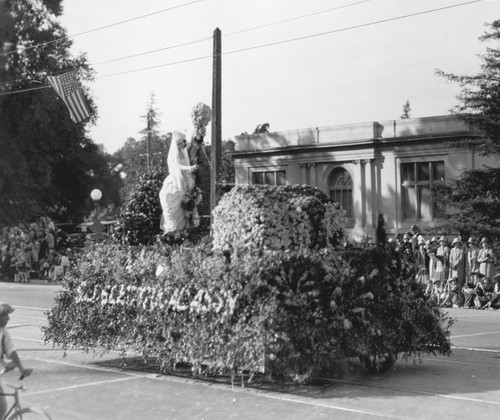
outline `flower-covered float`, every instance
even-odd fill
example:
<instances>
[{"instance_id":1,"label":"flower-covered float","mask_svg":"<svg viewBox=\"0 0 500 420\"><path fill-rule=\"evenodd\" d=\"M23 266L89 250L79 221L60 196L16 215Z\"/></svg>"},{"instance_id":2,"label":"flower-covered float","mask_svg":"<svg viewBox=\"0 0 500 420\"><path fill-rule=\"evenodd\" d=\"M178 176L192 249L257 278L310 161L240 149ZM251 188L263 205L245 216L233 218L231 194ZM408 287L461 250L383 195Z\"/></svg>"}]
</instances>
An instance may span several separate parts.
<instances>
[{"instance_id":1,"label":"flower-covered float","mask_svg":"<svg viewBox=\"0 0 500 420\"><path fill-rule=\"evenodd\" d=\"M82 347L86 350L133 352L157 360L166 372L181 363L188 363L194 372L236 374L245 372L251 376L259 372L274 376L287 377L298 383L310 381L323 369L344 358L360 358L369 370L379 373L391 368L397 358L418 358L427 353L450 354L449 330L452 322L424 295L422 288L415 281L410 267L404 266L389 248L343 247L343 211L319 190L306 186L272 187L237 185L222 198L213 214L212 235L198 243L171 247L161 243L140 247L117 243L97 244L89 247L71 273L48 316L45 340L63 348Z\"/></svg>"}]
</instances>

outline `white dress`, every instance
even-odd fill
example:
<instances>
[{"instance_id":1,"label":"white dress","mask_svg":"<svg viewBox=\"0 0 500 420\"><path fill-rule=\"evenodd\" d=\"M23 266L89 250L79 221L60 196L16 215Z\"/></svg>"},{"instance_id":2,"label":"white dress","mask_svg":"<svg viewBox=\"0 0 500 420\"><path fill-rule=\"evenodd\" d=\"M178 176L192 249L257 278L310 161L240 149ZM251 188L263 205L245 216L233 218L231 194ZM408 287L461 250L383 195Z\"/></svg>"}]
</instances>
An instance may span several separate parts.
<instances>
[{"instance_id":1,"label":"white dress","mask_svg":"<svg viewBox=\"0 0 500 420\"><path fill-rule=\"evenodd\" d=\"M182 181L184 188L178 188L178 187L171 176L167 176L160 191L159 196L161 205L163 212L161 222L161 228L165 234L178 232L183 230L186 226L186 221L182 205L182 201L185 195L185 190L187 192L190 184L189 180L193 178L190 169L183 170L182 171Z\"/></svg>"},{"instance_id":2,"label":"white dress","mask_svg":"<svg viewBox=\"0 0 500 420\"><path fill-rule=\"evenodd\" d=\"M160 228L163 230L164 234L173 234L182 232L187 226L187 222L182 204L182 202L186 195L194 186L194 178L192 174L192 168L189 164L189 158L185 148L179 151L176 141L173 140L169 152L168 158L169 174L165 179L159 194L160 201L163 212L160 224Z\"/></svg>"}]
</instances>

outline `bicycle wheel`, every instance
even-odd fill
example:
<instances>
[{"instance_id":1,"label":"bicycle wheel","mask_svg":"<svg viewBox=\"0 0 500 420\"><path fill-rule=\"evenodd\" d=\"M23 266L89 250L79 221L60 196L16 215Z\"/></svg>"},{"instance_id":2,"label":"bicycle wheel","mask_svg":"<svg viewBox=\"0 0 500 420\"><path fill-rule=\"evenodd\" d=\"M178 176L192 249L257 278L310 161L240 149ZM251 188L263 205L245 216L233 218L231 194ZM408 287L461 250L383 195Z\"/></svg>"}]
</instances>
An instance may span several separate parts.
<instances>
[{"instance_id":1,"label":"bicycle wheel","mask_svg":"<svg viewBox=\"0 0 500 420\"><path fill-rule=\"evenodd\" d=\"M6 420L51 420L51 418L46 412L39 408L35 407L26 407L21 409L18 413L15 413Z\"/></svg>"}]
</instances>

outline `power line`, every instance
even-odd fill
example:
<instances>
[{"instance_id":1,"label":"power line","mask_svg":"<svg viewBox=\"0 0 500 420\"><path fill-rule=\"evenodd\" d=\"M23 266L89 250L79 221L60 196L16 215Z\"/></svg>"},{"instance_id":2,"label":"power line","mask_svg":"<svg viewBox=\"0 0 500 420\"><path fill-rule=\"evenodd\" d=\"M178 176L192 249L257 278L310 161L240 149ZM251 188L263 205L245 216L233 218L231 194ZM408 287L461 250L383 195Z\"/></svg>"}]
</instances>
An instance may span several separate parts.
<instances>
[{"instance_id":1,"label":"power line","mask_svg":"<svg viewBox=\"0 0 500 420\"><path fill-rule=\"evenodd\" d=\"M424 11L376 21L328 31L280 41L273 42L226 52L223 52L222 55L227 55L277 45L331 34L375 25L417 16L462 6L474 3L480 2L483 0L473 0L467 2ZM97 78L110 77L135 72L147 70L194 61L210 58L213 56L209 55L173 62L137 69L95 77Z\"/></svg>"},{"instance_id":2,"label":"power line","mask_svg":"<svg viewBox=\"0 0 500 420\"><path fill-rule=\"evenodd\" d=\"M246 32L271 26L278 24L289 22L321 14L326 13L331 11L345 8L364 3L371 1L372 0L365 0L352 3L347 5L339 6L320 11L314 12L308 14L290 18L279 21L261 25L256 26L241 30L225 34L223 37L231 36L237 34Z\"/></svg>"},{"instance_id":3,"label":"power line","mask_svg":"<svg viewBox=\"0 0 500 420\"><path fill-rule=\"evenodd\" d=\"M317 15L352 6L371 1L372 0L365 0L350 4L336 7L290 18L244 29L224 34L221 36L226 37L241 33L247 32L272 26ZM115 58L95 63L90 63L91 66L95 66L112 62L114 62L137 57L184 46L202 42L213 39L210 37L206 37L201 39L190 41L183 43L148 51L127 56Z\"/></svg>"},{"instance_id":4,"label":"power line","mask_svg":"<svg viewBox=\"0 0 500 420\"><path fill-rule=\"evenodd\" d=\"M226 52L224 52L220 55L226 55L238 53L251 50L263 48L311 38L352 30L403 19L436 12L475 3L482 1L483 0L474 0L440 8L431 9L424 11L380 20L352 26L299 37L254 46ZM111 77L131 73L148 70L185 63L211 58L214 56L208 55L199 57L147 67L120 72L96 77L97 78ZM0 93L0 96L32 90L41 89L49 86L42 87L15 91L4 93Z\"/></svg>"},{"instance_id":5,"label":"power line","mask_svg":"<svg viewBox=\"0 0 500 420\"><path fill-rule=\"evenodd\" d=\"M90 63L89 66L95 66L99 65L118 61L136 57L145 55L162 51L176 48L193 44L198 43L212 39L211 35L210 37L206 37L198 40L189 41L184 43L178 44L157 49L144 52L131 55L107 60L95 63Z\"/></svg>"},{"instance_id":6,"label":"power line","mask_svg":"<svg viewBox=\"0 0 500 420\"><path fill-rule=\"evenodd\" d=\"M267 47L312 38L331 34L375 25L412 17L444 10L479 2L483 0L473 0L467 2L424 11L380 20L363 24L356 25L344 28L332 30L314 34L289 39L250 47L244 48L223 53L223 54L231 54L245 51Z\"/></svg>"},{"instance_id":7,"label":"power line","mask_svg":"<svg viewBox=\"0 0 500 420\"><path fill-rule=\"evenodd\" d=\"M322 14L336 10L345 8L371 1L372 0L365 0L352 3L347 5L339 6L298 16L265 24L247 28L225 34L223 37L228 37L237 34L247 32L272 26L317 15ZM212 36L200 39L161 48L131 55L107 60L95 63L90 63L89 66L95 66L118 61L137 57L149 54L167 50L211 40ZM15 81L0 82L0 86L2 85L16 83ZM185 61L172 63L175 64L179 64ZM198 59L195 59L186 61L191 61ZM91 32L94 30L85 32ZM166 65L171 65L170 63ZM57 72L53 74L59 73Z\"/></svg>"},{"instance_id":8,"label":"power line","mask_svg":"<svg viewBox=\"0 0 500 420\"><path fill-rule=\"evenodd\" d=\"M196 0L176 6L164 9L154 12L139 16L114 23L82 32L75 34L64 36L54 40L41 43L28 47L24 48L24 50L28 50L36 48L54 43L59 42L65 39L75 37L94 32L116 26L133 21L141 19L162 13L170 11L203 1L204 0ZM6 52L0 53L0 56L4 56L12 54L17 52L17 49Z\"/></svg>"}]
</instances>

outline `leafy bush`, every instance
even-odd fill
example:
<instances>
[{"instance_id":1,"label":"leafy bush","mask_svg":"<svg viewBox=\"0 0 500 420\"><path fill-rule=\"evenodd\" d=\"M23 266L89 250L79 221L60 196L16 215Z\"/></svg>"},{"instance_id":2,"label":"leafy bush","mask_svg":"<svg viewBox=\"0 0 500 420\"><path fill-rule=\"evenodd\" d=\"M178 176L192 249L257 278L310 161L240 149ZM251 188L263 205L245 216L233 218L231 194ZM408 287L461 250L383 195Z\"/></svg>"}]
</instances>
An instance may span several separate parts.
<instances>
[{"instance_id":1,"label":"leafy bush","mask_svg":"<svg viewBox=\"0 0 500 420\"><path fill-rule=\"evenodd\" d=\"M349 251L347 257L343 251L298 249L293 251L259 250L228 256L212 250L209 244L200 244L191 248L158 246L140 249L113 244L90 247L65 284L65 288L48 314L49 323L45 330L45 339L66 348L75 346L87 349L134 351L156 358L166 370L181 362L189 362L195 370L204 369L211 372L266 371L271 374L298 373L325 366L342 356L378 356L391 352L417 356L424 352L449 353L449 321L424 296L421 288L412 281L401 278L397 262L383 249Z\"/></svg>"},{"instance_id":2,"label":"leafy bush","mask_svg":"<svg viewBox=\"0 0 500 420\"><path fill-rule=\"evenodd\" d=\"M112 238L119 243L133 245L145 245L154 243L160 233L160 223L162 211L161 205L158 196L160 190L165 176L162 171L158 169L154 169L140 177L136 189L132 194L130 199L120 213L113 231Z\"/></svg>"},{"instance_id":3,"label":"leafy bush","mask_svg":"<svg viewBox=\"0 0 500 420\"><path fill-rule=\"evenodd\" d=\"M316 188L298 185L277 187L262 185L236 185L233 189L222 197L218 205L213 212L213 234L214 248L223 249L230 247L236 250L261 249L288 250L298 248L319 248L340 243L343 235L344 217L337 203L332 202L325 194Z\"/></svg>"}]
</instances>

